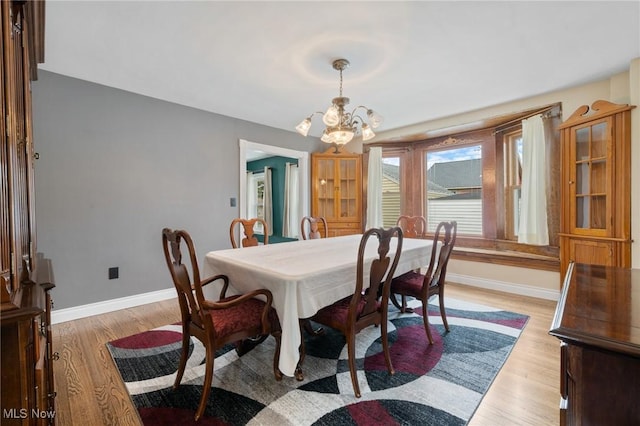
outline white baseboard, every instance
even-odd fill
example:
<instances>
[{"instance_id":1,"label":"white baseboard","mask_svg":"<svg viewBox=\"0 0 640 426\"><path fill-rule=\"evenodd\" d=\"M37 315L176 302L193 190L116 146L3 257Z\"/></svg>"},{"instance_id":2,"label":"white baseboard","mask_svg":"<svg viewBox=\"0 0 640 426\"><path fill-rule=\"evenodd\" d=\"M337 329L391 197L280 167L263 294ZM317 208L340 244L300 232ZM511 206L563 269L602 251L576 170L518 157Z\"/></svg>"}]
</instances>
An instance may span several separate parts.
<instances>
[{"instance_id":1,"label":"white baseboard","mask_svg":"<svg viewBox=\"0 0 640 426\"><path fill-rule=\"evenodd\" d=\"M52 311L51 316L52 324L55 324L110 312L164 300L176 298L176 292L174 288L162 290L99 302L89 304L70 308L66 308Z\"/></svg>"},{"instance_id":2,"label":"white baseboard","mask_svg":"<svg viewBox=\"0 0 640 426\"><path fill-rule=\"evenodd\" d=\"M164 300L171 299L176 297L175 288L162 290L131 296L94 303L70 308L66 308L52 311L52 324L55 324L119 310ZM452 273L447 273L447 281L483 288L527 296L557 301L559 297L559 291L539 288L525 285L499 281Z\"/></svg>"},{"instance_id":3,"label":"white baseboard","mask_svg":"<svg viewBox=\"0 0 640 426\"><path fill-rule=\"evenodd\" d=\"M538 298L558 301L560 292L558 290L553 290L540 288L516 283L500 281L447 272L447 281L473 286L482 288Z\"/></svg>"}]
</instances>

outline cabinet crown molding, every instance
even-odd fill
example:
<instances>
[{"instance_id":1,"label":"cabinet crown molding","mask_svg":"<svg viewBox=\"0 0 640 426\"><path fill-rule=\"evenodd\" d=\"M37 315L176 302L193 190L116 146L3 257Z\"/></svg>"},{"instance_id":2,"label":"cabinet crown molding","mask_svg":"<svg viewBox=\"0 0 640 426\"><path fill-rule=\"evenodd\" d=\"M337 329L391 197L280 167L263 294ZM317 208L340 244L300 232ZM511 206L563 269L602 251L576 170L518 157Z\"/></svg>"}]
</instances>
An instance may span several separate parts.
<instances>
[{"instance_id":1,"label":"cabinet crown molding","mask_svg":"<svg viewBox=\"0 0 640 426\"><path fill-rule=\"evenodd\" d=\"M582 105L565 121L558 127L561 129L592 120L601 116L605 116L633 109L636 106L627 104L617 104L604 100L597 100L592 103L591 108L587 105Z\"/></svg>"}]
</instances>

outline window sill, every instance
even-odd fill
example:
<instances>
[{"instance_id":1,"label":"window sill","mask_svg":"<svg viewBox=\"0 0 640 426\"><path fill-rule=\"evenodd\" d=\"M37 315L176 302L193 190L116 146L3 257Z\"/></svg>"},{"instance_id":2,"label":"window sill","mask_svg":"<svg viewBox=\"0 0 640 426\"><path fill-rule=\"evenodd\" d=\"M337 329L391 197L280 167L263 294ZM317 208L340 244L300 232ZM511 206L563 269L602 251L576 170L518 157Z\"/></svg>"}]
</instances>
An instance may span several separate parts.
<instances>
[{"instance_id":1,"label":"window sill","mask_svg":"<svg viewBox=\"0 0 640 426\"><path fill-rule=\"evenodd\" d=\"M560 263L558 257L539 255L525 252L503 251L484 249L465 247L454 247L451 255L454 259L495 264L533 269L546 270L556 272L560 271Z\"/></svg>"}]
</instances>

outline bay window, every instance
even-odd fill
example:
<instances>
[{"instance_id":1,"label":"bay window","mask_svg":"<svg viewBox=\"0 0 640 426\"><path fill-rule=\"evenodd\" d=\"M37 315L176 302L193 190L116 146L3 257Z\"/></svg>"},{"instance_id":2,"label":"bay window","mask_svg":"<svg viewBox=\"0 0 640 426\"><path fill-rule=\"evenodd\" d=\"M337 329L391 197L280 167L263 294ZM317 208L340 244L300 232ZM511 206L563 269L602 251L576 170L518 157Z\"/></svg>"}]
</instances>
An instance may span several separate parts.
<instances>
[{"instance_id":1,"label":"bay window","mask_svg":"<svg viewBox=\"0 0 640 426\"><path fill-rule=\"evenodd\" d=\"M382 146L384 175L383 192L383 212L384 226L394 226L399 215L422 216L427 220L427 232L433 233L439 221L458 221L457 249L472 248L476 254L484 251L520 253L525 257L536 256L552 259L558 258L559 200L559 134L556 129L561 120L560 103L549 106L480 121L474 124L431 131L408 137L406 141L397 140L378 142L369 146ZM518 243L522 198L523 143L522 120L542 114L546 138L545 146L547 158L544 163L550 188L546 189L549 245L537 245Z\"/></svg>"}]
</instances>

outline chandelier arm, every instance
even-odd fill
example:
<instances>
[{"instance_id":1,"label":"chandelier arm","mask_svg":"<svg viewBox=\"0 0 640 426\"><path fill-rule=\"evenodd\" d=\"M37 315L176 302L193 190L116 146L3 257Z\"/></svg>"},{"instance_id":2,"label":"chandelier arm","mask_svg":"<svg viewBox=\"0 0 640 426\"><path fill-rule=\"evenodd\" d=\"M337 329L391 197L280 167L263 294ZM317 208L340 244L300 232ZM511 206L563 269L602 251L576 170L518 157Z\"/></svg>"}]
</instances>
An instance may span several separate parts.
<instances>
[{"instance_id":1,"label":"chandelier arm","mask_svg":"<svg viewBox=\"0 0 640 426\"><path fill-rule=\"evenodd\" d=\"M351 116L351 122L353 125L366 123L365 122L364 120L361 116L352 113Z\"/></svg>"},{"instance_id":2,"label":"chandelier arm","mask_svg":"<svg viewBox=\"0 0 640 426\"><path fill-rule=\"evenodd\" d=\"M319 114L324 114L324 112L322 111L317 111L312 113L307 117L307 118L311 119L314 115Z\"/></svg>"},{"instance_id":3,"label":"chandelier arm","mask_svg":"<svg viewBox=\"0 0 640 426\"><path fill-rule=\"evenodd\" d=\"M356 115L356 111L360 109L364 109L367 114L370 110L371 112L370 108L367 107L362 105L359 105L352 110L351 115L354 116ZM361 125L363 123L368 123L361 117L359 117L361 121Z\"/></svg>"},{"instance_id":4,"label":"chandelier arm","mask_svg":"<svg viewBox=\"0 0 640 426\"><path fill-rule=\"evenodd\" d=\"M342 113L341 118L342 116L341 123L347 125L351 123L352 121L352 119L353 113L346 112L345 113L343 109Z\"/></svg>"},{"instance_id":5,"label":"chandelier arm","mask_svg":"<svg viewBox=\"0 0 640 426\"><path fill-rule=\"evenodd\" d=\"M371 109L363 105L358 105L360 106L355 107L353 111L354 113L357 110L362 108L363 109L366 111L368 111Z\"/></svg>"},{"instance_id":6,"label":"chandelier arm","mask_svg":"<svg viewBox=\"0 0 640 426\"><path fill-rule=\"evenodd\" d=\"M366 122L362 117L356 114L354 115L352 112L350 124L352 128L355 129L356 133L359 133L363 124L367 123ZM357 126L359 123L360 127Z\"/></svg>"}]
</instances>

